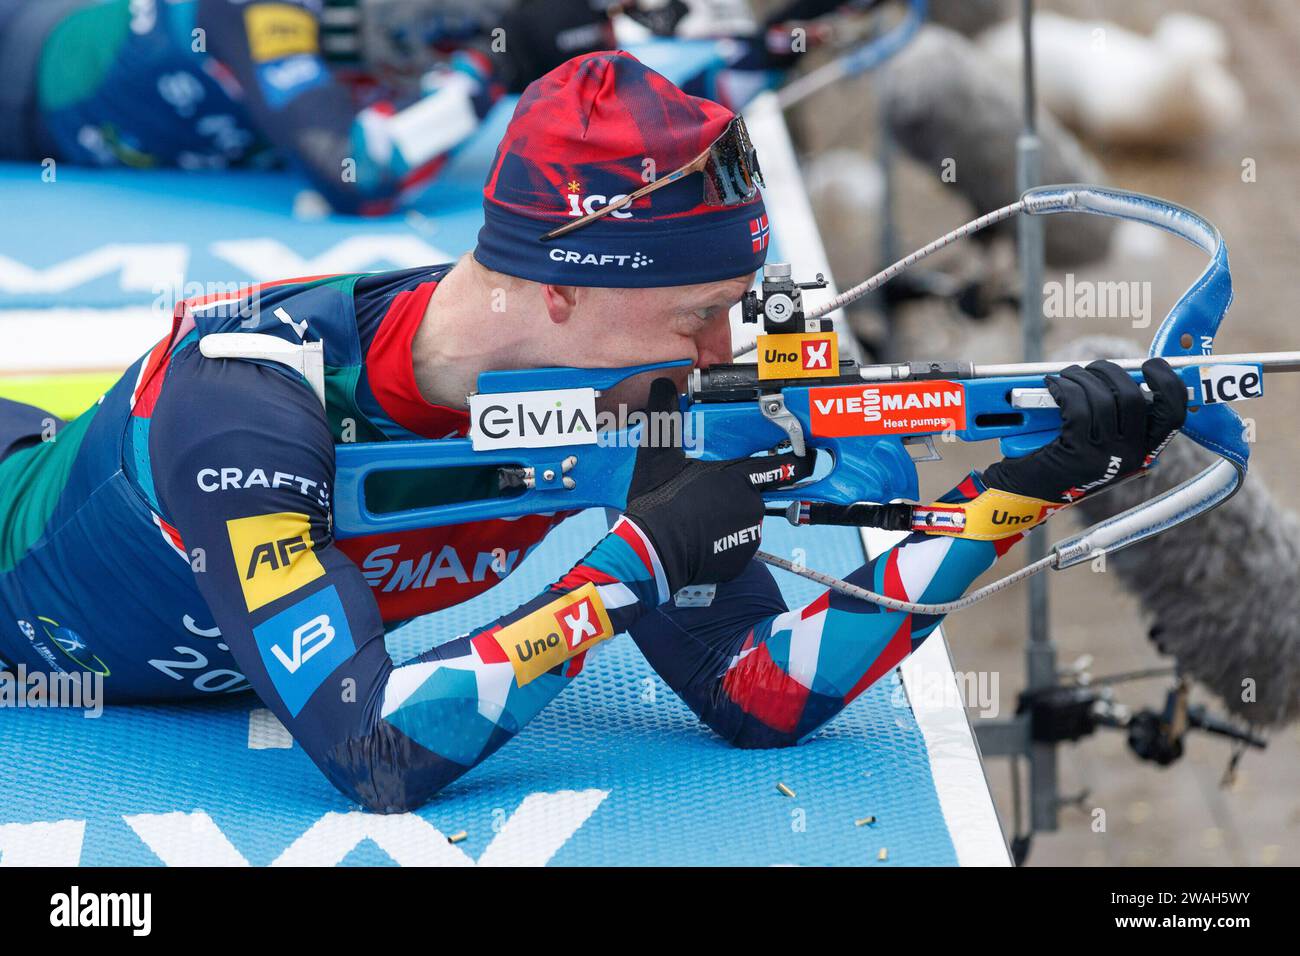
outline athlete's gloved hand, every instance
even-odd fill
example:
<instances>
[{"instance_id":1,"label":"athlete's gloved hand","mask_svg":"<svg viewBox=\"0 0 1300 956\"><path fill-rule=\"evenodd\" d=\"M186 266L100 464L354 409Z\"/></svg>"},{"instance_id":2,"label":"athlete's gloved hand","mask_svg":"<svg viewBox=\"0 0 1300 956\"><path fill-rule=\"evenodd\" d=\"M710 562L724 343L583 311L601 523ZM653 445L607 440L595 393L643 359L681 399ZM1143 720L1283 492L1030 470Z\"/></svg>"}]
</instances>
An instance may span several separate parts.
<instances>
[{"instance_id":1,"label":"athlete's gloved hand","mask_svg":"<svg viewBox=\"0 0 1300 956\"><path fill-rule=\"evenodd\" d=\"M705 461L687 458L682 447L639 447L625 513L651 540L667 576L670 594L688 585L725 582L739 575L752 559L759 545L764 508L761 492L797 482L813 472L814 456L797 457L793 453L735 460ZM646 411L649 415L679 412L677 387L667 378L653 381Z\"/></svg>"},{"instance_id":2,"label":"athlete's gloved hand","mask_svg":"<svg viewBox=\"0 0 1300 956\"><path fill-rule=\"evenodd\" d=\"M1145 380L1151 391L1152 401L1148 404L1138 383L1112 362L1096 361L1084 368L1074 364L1057 376L1047 376L1046 384L1062 414L1062 432L1052 443L1024 457L1004 459L984 470L983 479L989 487L1047 501L1072 501L1151 464L1170 438L1182 427L1186 416L1186 387L1164 359L1149 359L1141 366Z\"/></svg>"}]
</instances>

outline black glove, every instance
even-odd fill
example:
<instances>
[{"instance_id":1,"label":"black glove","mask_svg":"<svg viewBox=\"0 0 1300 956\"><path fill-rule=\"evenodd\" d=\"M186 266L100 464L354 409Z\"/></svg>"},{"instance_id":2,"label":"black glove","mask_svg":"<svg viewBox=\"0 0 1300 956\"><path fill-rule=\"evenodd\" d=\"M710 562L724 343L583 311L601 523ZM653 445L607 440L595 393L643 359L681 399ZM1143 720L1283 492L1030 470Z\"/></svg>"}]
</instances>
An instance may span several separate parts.
<instances>
[{"instance_id":1,"label":"black glove","mask_svg":"<svg viewBox=\"0 0 1300 956\"><path fill-rule=\"evenodd\" d=\"M687 458L682 447L639 447L625 514L650 538L667 576L669 589L673 593L688 585L725 582L738 576L752 559L759 544L764 508L761 492L796 482L813 473L814 456L799 457L791 453L733 460L705 461ZM670 379L662 378L653 381L646 411L650 414L678 412L678 391Z\"/></svg>"},{"instance_id":2,"label":"black glove","mask_svg":"<svg viewBox=\"0 0 1300 956\"><path fill-rule=\"evenodd\" d=\"M1148 404L1139 385L1113 362L1097 361L1084 368L1074 364L1045 382L1061 410L1062 433L1050 444L1022 458L1004 459L985 470L982 477L989 487L1047 501L1075 501L1086 494L1151 464L1170 438L1182 427L1186 416L1186 387L1164 359L1148 359L1141 368L1153 400Z\"/></svg>"}]
</instances>

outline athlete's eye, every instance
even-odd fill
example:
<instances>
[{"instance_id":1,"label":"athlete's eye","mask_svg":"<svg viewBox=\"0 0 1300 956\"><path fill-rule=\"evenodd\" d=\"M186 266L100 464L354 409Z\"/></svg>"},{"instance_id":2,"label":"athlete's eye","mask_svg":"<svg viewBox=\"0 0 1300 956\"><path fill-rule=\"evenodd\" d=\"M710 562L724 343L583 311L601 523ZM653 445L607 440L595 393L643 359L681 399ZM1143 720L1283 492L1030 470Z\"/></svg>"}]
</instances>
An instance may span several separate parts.
<instances>
[{"instance_id":1,"label":"athlete's eye","mask_svg":"<svg viewBox=\"0 0 1300 956\"><path fill-rule=\"evenodd\" d=\"M718 312L718 306L709 306L693 310L693 314L702 321L707 322Z\"/></svg>"}]
</instances>

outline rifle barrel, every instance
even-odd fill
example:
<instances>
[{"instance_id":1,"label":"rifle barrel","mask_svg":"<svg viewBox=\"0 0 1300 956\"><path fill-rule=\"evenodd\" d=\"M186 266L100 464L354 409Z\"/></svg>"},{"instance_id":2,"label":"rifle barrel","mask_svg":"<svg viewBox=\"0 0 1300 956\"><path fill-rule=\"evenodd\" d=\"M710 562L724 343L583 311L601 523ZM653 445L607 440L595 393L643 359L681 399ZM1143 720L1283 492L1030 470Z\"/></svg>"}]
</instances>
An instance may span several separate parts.
<instances>
[{"instance_id":1,"label":"rifle barrel","mask_svg":"<svg viewBox=\"0 0 1300 956\"><path fill-rule=\"evenodd\" d=\"M1207 365L1254 364L1262 365L1266 373L1287 372L1300 372L1300 351L1290 351L1186 356L1166 356L1166 360L1174 368ZM972 367L970 378L1010 377L1059 373L1074 362L1043 362L1039 363L1017 363L993 365L977 365ZM1112 360L1124 370L1139 370L1146 357L1139 359L1122 359Z\"/></svg>"},{"instance_id":2,"label":"rifle barrel","mask_svg":"<svg viewBox=\"0 0 1300 956\"><path fill-rule=\"evenodd\" d=\"M692 400L708 402L730 402L752 400L763 394L794 386L813 387L852 385L860 382L881 383L932 380L964 381L1002 377L1019 377L1057 374L1076 362L1014 363L990 365L976 365L965 361L918 362L856 366L851 360L842 360L839 375L825 378L802 378L775 380L760 379L757 366L750 363L721 364L694 370L690 388ZM1164 357L1173 368L1212 365L1257 364L1267 373L1300 372L1300 351L1289 351ZM1140 370L1145 358L1112 360L1123 370Z\"/></svg>"}]
</instances>

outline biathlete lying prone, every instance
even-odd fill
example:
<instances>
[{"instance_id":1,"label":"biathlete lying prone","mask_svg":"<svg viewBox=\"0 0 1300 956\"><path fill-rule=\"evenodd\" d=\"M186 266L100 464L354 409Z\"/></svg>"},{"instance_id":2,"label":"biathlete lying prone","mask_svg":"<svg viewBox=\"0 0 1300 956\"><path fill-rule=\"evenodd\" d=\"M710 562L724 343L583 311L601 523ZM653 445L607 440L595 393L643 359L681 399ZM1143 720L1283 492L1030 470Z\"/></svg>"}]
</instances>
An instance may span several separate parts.
<instances>
[{"instance_id":1,"label":"biathlete lying prone","mask_svg":"<svg viewBox=\"0 0 1300 956\"><path fill-rule=\"evenodd\" d=\"M193 300L178 308L173 332L131 368L98 405L41 442L41 410L8 404L0 415L0 585L0 657L12 665L102 672L108 701L192 698L250 685L323 772L349 798L383 813L416 807L506 743L575 678L589 649L623 631L703 722L736 747L787 747L812 734L922 642L941 618L893 612L831 592L788 609L769 571L754 560L768 482L806 477L806 460L789 455L717 463L688 459L680 448L641 448L625 515L579 562L519 608L400 664L385 651L385 630L474 596L499 582L565 515L540 515L337 540L331 534L336 444L465 435L467 398L481 371L555 366L614 367L686 358L699 367L732 359L728 309L742 297L767 254L750 225L765 214L744 129L725 107L688 95L626 53L592 53L568 61L527 88L487 176L478 248L453 265L269 283L247 296ZM1048 382L1064 417L1060 437L1039 451L971 474L942 499L976 511L1010 499L1056 505L1144 468L1185 418L1185 387L1161 359L1143 367L1154 401L1113 364L1073 367ZM1021 536L986 539L912 533L847 580L917 602L956 599ZM326 378L320 395L302 375L275 361L204 358L199 340L220 332L258 332L295 344L323 342ZM495 475L467 470L432 483L418 472L398 473L367 495L372 509L479 496ZM643 160L652 158L662 178L708 151L707 165L548 243L538 237L581 216L586 197L620 197L642 186ZM601 399L636 409L675 410L687 371L675 379L633 378ZM709 607L676 607L674 593L694 583L719 584Z\"/></svg>"}]
</instances>

